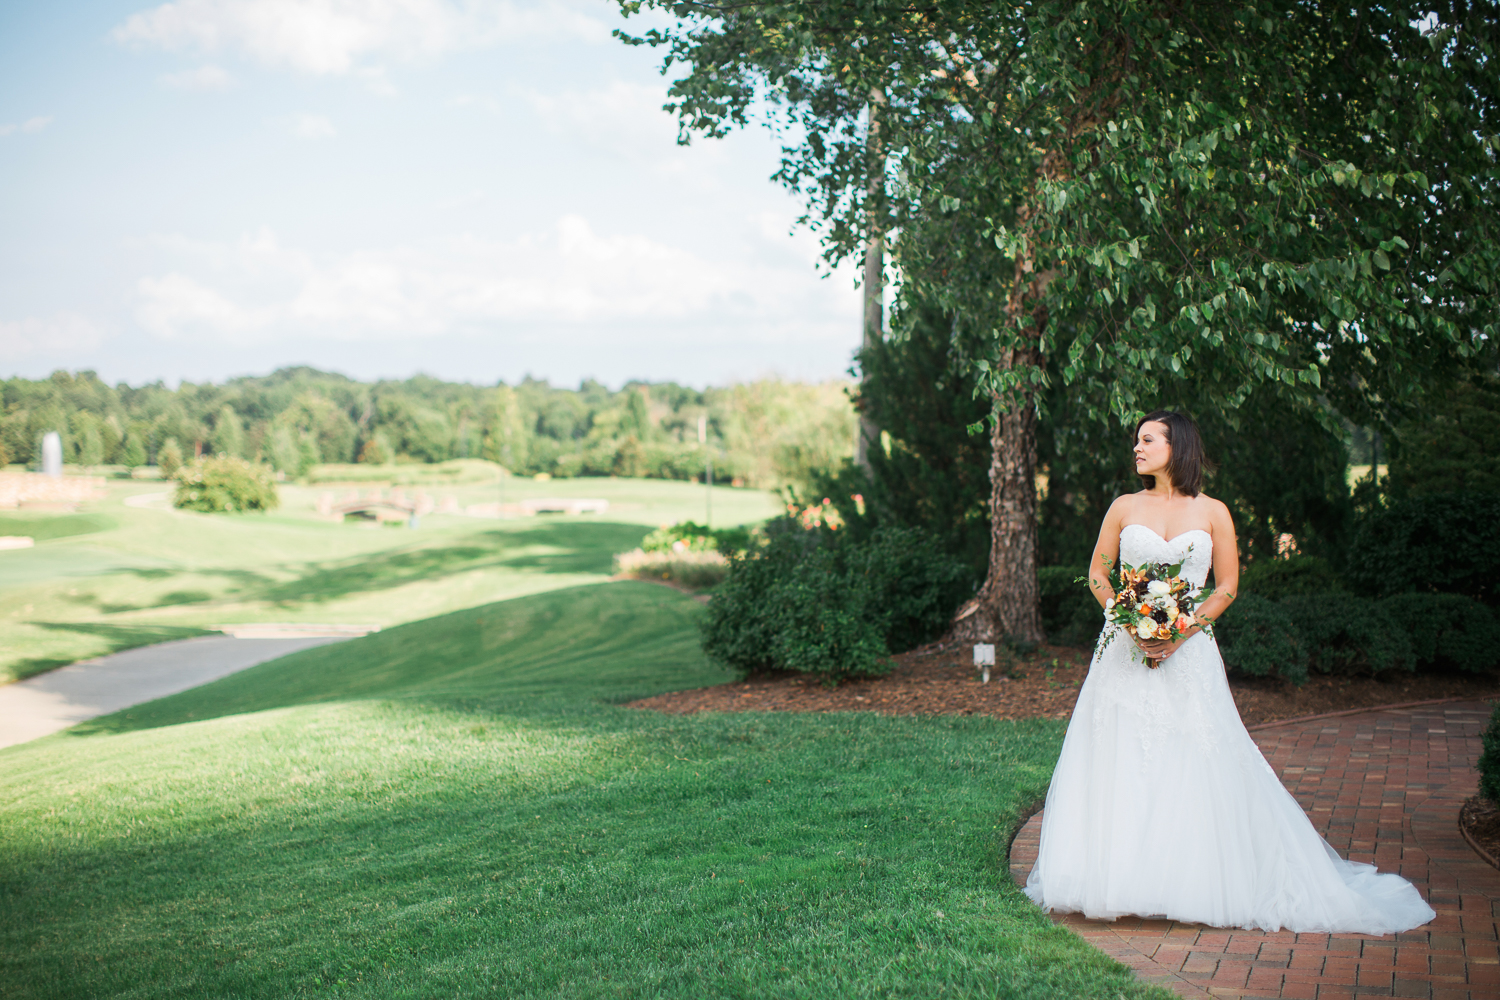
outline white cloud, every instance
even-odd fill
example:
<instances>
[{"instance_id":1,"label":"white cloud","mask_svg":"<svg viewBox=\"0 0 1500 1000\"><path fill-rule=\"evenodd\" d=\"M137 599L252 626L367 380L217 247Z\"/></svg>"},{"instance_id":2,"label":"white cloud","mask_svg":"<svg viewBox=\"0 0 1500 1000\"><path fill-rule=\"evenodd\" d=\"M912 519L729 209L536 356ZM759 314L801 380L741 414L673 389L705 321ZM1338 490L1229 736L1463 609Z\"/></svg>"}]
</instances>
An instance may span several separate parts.
<instances>
[{"instance_id":1,"label":"white cloud","mask_svg":"<svg viewBox=\"0 0 1500 1000\"><path fill-rule=\"evenodd\" d=\"M219 66L209 64L190 70L162 75L161 81L168 86L179 89L198 91L209 91L226 89L233 81L231 75Z\"/></svg>"},{"instance_id":2,"label":"white cloud","mask_svg":"<svg viewBox=\"0 0 1500 1000\"><path fill-rule=\"evenodd\" d=\"M311 139L328 138L337 135L336 130L332 123L326 116L304 113L295 116L292 120L292 129L294 134L301 138Z\"/></svg>"},{"instance_id":3,"label":"white cloud","mask_svg":"<svg viewBox=\"0 0 1500 1000\"><path fill-rule=\"evenodd\" d=\"M168 240L161 245L188 264L139 282L136 319L147 332L163 340L211 339L227 343L258 344L306 337L346 341L401 341L562 325L576 328L647 324L692 328L697 335L730 328L759 340L781 341L794 326L801 336L847 338L857 304L855 295L830 297L810 281L806 263L797 252L754 262L720 263L642 236L598 234L582 217L568 215L547 232L502 242L460 236L432 245L323 256L281 246L267 230L230 245Z\"/></svg>"},{"instance_id":4,"label":"white cloud","mask_svg":"<svg viewBox=\"0 0 1500 1000\"><path fill-rule=\"evenodd\" d=\"M63 311L47 317L30 317L10 321L0 320L0 355L13 360L36 356L55 357L70 354L81 354L96 349L104 338L99 327L86 318L75 313Z\"/></svg>"},{"instance_id":5,"label":"white cloud","mask_svg":"<svg viewBox=\"0 0 1500 1000\"><path fill-rule=\"evenodd\" d=\"M0 124L0 137L7 136L15 132L30 133L36 133L47 127L54 120L53 116L38 116L18 124Z\"/></svg>"},{"instance_id":6,"label":"white cloud","mask_svg":"<svg viewBox=\"0 0 1500 1000\"><path fill-rule=\"evenodd\" d=\"M479 48L524 38L567 36L595 41L609 36L602 22L561 0L545 0L523 7L506 0L257 0L177 0L131 15L111 33L117 42L167 50L206 53L235 51L263 65L314 74L344 74L356 71L364 58L386 55L400 59L431 58L451 51Z\"/></svg>"}]
</instances>

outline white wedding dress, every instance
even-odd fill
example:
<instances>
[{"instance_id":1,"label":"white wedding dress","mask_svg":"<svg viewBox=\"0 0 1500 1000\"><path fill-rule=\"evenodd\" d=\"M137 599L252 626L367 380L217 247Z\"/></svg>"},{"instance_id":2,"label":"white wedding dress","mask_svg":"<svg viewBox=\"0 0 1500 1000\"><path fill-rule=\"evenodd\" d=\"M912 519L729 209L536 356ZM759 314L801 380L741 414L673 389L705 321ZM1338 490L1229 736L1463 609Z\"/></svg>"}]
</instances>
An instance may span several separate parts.
<instances>
[{"instance_id":1,"label":"white wedding dress","mask_svg":"<svg viewBox=\"0 0 1500 1000\"><path fill-rule=\"evenodd\" d=\"M1419 927L1436 916L1415 888L1401 877L1341 859L1316 830L1259 751L1240 720L1214 639L1200 632L1154 671L1128 637L1119 633L1093 661L1078 698L1046 800L1037 859L1024 891L1045 909L1109 919L1128 914L1226 927L1387 934ZM1184 560L1182 577L1202 587L1211 566L1211 535L1196 528L1169 541L1140 524L1121 532L1120 561L1129 565Z\"/></svg>"}]
</instances>

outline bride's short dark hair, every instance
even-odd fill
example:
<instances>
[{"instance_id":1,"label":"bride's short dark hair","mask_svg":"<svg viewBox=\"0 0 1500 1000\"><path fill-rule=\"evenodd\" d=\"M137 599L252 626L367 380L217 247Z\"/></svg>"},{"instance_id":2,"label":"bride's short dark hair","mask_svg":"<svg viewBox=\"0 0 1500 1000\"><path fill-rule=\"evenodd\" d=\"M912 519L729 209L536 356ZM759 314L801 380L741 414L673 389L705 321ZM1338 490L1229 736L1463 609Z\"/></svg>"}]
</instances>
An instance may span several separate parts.
<instances>
[{"instance_id":1,"label":"bride's short dark hair","mask_svg":"<svg viewBox=\"0 0 1500 1000\"><path fill-rule=\"evenodd\" d=\"M1144 416L1137 424L1132 439L1132 448L1139 437L1140 429L1146 422L1159 422L1165 426L1167 441L1171 449L1171 455L1166 470L1176 490L1188 496L1197 496L1201 491L1205 472L1213 472L1214 466L1207 458L1200 434L1193 420L1184 414L1173 411L1158 410ZM1141 480L1147 490L1155 487L1155 476L1141 475Z\"/></svg>"}]
</instances>

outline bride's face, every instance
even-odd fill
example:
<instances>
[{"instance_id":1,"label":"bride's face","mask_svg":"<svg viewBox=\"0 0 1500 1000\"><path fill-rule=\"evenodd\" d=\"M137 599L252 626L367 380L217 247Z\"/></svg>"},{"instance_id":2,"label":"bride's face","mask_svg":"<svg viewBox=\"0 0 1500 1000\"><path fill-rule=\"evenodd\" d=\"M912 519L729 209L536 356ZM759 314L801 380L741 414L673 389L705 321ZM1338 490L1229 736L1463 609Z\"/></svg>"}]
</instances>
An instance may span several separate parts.
<instances>
[{"instance_id":1,"label":"bride's face","mask_svg":"<svg viewBox=\"0 0 1500 1000\"><path fill-rule=\"evenodd\" d=\"M1171 449L1167 436L1167 428L1162 422L1149 421L1140 426L1134 451L1135 459L1135 470L1138 475L1159 476L1164 474L1171 457Z\"/></svg>"}]
</instances>

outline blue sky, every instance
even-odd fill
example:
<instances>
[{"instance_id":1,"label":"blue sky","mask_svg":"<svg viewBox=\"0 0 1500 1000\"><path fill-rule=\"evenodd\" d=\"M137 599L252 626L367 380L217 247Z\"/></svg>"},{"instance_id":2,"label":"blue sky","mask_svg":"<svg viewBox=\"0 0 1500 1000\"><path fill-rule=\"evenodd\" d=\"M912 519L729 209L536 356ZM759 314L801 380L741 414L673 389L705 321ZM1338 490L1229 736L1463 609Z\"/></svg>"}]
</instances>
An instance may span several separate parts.
<instances>
[{"instance_id":1,"label":"blue sky","mask_svg":"<svg viewBox=\"0 0 1500 1000\"><path fill-rule=\"evenodd\" d=\"M13 1L0 9L0 375L42 376L57 368L92 368L108 381L208 380L305 363L363 378L427 374L481 383L532 375L568 385L588 376L616 386L631 377L714 385L771 374L807 380L842 376L860 336L853 267L822 277L815 237L791 230L799 204L770 181L778 150L764 129L678 147L655 52L623 46L608 33L621 23L615 3L598 0L187 0L167 3Z\"/></svg>"}]
</instances>

